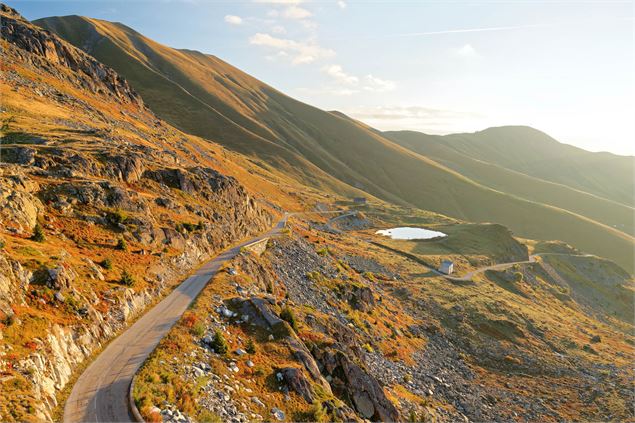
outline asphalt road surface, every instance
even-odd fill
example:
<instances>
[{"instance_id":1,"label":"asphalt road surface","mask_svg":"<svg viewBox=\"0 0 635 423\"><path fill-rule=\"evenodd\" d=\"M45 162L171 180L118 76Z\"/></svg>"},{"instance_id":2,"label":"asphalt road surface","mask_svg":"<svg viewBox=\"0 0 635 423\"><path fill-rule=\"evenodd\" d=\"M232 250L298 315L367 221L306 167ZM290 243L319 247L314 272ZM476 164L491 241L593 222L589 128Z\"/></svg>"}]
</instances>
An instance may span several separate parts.
<instances>
[{"instance_id":1,"label":"asphalt road surface","mask_svg":"<svg viewBox=\"0 0 635 423\"><path fill-rule=\"evenodd\" d=\"M204 265L182 283L170 294L145 314L108 345L81 375L75 384L65 405L63 419L65 423L86 422L131 422L135 420L129 409L128 398L129 388L133 377L144 361L200 292L217 272L223 263L237 255L243 246L276 234L283 228L289 215L287 214L269 232L244 242L223 252Z\"/></svg>"}]
</instances>

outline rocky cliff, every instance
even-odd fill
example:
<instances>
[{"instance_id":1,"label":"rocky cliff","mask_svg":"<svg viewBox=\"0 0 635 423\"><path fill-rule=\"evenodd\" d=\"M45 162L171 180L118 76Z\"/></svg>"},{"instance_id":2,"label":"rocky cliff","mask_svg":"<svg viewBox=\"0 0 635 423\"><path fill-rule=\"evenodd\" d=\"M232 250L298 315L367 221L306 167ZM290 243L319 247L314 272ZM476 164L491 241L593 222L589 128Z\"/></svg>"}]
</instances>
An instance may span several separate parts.
<instances>
[{"instance_id":1,"label":"rocky cliff","mask_svg":"<svg viewBox=\"0 0 635 423\"><path fill-rule=\"evenodd\" d=\"M243 237L260 232L272 225L272 214L260 205L259 195L248 191L237 178L218 169L246 173L225 160L223 150L211 143L190 138L155 117L123 78L111 69L53 35L29 23L10 7L1 5L3 74L0 74L2 135L0 150L0 384L0 421L52 420L62 392L84 361L127 325L129 321L211 255Z\"/></svg>"}]
</instances>

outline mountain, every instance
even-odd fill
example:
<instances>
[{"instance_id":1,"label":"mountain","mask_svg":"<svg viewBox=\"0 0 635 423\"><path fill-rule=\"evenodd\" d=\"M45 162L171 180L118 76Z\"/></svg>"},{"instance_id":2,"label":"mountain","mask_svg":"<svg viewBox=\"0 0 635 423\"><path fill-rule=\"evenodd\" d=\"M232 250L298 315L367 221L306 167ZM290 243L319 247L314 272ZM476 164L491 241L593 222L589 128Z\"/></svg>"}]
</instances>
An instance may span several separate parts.
<instances>
[{"instance_id":1,"label":"mountain","mask_svg":"<svg viewBox=\"0 0 635 423\"><path fill-rule=\"evenodd\" d=\"M394 131L384 132L385 136L416 153L423 154L469 178L493 189L533 201L567 210L617 229L631 236L635 234L632 197L626 195L633 182L629 175L632 171L632 158L594 153L556 143L552 148L536 147L551 139L539 131L525 127L491 128L483 132L487 134L507 133L509 138L507 143L499 148L507 151L494 154L487 149L498 150L488 143L495 144L499 138L495 136L489 137L481 133L438 136L411 131ZM538 175L542 165L551 162L551 166L543 165L557 176L564 178L574 173L593 177L604 182L597 185L605 190L606 195L609 189L622 190L624 195L615 196L624 200L625 204L593 193L593 184L589 183L577 188L574 184L559 183L545 175ZM585 157L586 165L578 164L576 157ZM592 162L597 163L602 172L594 172ZM522 167L521 160L525 163L534 162L539 165ZM505 165L501 164L503 155L510 158ZM531 141L518 141L519 134L524 134L524 138ZM576 154L565 154L569 149L573 149ZM583 178L573 180L582 184ZM575 167L575 172L564 171ZM517 149L523 151L524 155L517 153ZM552 164L559 161L559 167Z\"/></svg>"},{"instance_id":2,"label":"mountain","mask_svg":"<svg viewBox=\"0 0 635 423\"><path fill-rule=\"evenodd\" d=\"M323 191L300 183L304 170L293 173L229 150L210 140L180 131L156 115L126 78L71 44L23 19L16 11L0 3L0 95L0 421L131 421L136 410L146 422L236 421L584 421L633 420L633 277L610 260L584 253L563 242L520 239L501 224L468 222L413 207L404 207L374 198L352 210L344 207L359 190L322 171ZM315 111L327 124L334 117L351 135L362 133L383 156L412 160L438 183L448 178L439 195L452 188L493 201L493 191L428 158L397 145L376 131L341 114ZM444 232L444 237L427 240L388 239L374 230L408 225L424 226ZM435 270L443 260L453 260L455 273L443 276ZM279 162L294 159L320 170L297 152ZM496 193L506 202L532 203L504 193Z\"/></svg>"},{"instance_id":3,"label":"mountain","mask_svg":"<svg viewBox=\"0 0 635 423\"><path fill-rule=\"evenodd\" d=\"M412 131L391 131L383 133L403 145L421 151L435 151L441 149L453 152L547 181L563 185L620 203L632 208L634 204L635 187L634 170L635 159L631 156L620 156L609 153L593 153L573 146L560 143L546 134L530 127L514 126L487 128L480 132L455 134L444 136L432 136Z\"/></svg>"},{"instance_id":4,"label":"mountain","mask_svg":"<svg viewBox=\"0 0 635 423\"><path fill-rule=\"evenodd\" d=\"M293 209L295 201L284 192L285 185L270 174L264 179L260 169L217 145L183 133L156 117L130 85L116 72L75 47L23 19L15 10L0 4L2 51L0 134L0 373L0 421L54 421L52 414L74 369L156 299L182 280L183 275L199 266L209 255L242 238L269 228L277 213L266 200L271 197Z\"/></svg>"},{"instance_id":5,"label":"mountain","mask_svg":"<svg viewBox=\"0 0 635 423\"><path fill-rule=\"evenodd\" d=\"M404 205L410 205L467 220L497 222L508 226L519 236L538 239L560 239L587 251L611 258L632 272L634 268L632 250L635 243L632 236L585 215L490 188L418 152L402 147L373 129L337 114L323 111L293 99L213 56L194 51L173 49L153 41L123 24L76 16L37 19L37 24L57 34L115 69L129 81L155 113L182 130L216 141L231 149L258 159L266 169L280 171L305 184L346 194L356 187L381 199Z\"/></svg>"}]
</instances>

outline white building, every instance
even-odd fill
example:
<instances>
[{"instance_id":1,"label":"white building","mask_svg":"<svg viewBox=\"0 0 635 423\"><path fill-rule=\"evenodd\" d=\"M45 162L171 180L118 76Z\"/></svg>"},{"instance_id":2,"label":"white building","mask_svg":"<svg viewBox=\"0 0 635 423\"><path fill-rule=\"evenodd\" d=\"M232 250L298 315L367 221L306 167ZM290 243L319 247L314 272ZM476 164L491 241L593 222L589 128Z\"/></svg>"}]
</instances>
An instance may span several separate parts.
<instances>
[{"instance_id":1,"label":"white building","mask_svg":"<svg viewBox=\"0 0 635 423\"><path fill-rule=\"evenodd\" d=\"M453 262L449 260L443 260L438 270L442 273L449 275L453 273Z\"/></svg>"}]
</instances>

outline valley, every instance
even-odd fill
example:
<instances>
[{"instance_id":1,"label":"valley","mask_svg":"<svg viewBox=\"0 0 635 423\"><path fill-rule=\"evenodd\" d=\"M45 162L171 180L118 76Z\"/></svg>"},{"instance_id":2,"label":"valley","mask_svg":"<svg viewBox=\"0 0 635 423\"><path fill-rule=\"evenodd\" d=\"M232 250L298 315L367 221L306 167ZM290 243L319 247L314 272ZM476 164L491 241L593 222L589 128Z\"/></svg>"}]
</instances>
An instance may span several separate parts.
<instances>
[{"instance_id":1,"label":"valley","mask_svg":"<svg viewBox=\"0 0 635 423\"><path fill-rule=\"evenodd\" d=\"M4 3L0 8L2 22L0 96L0 421L23 422L50 421L246 422L257 421L628 421L635 418L633 317L635 306L632 157L585 152L529 127L491 128L477 133L434 136L408 131L379 131L337 112L327 112L293 99L214 56L162 45L122 24L78 16L51 17L30 22ZM398 239L377 232L401 227L416 228L417 236Z\"/></svg>"}]
</instances>

